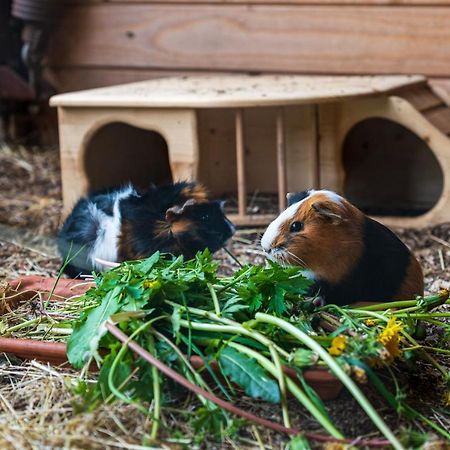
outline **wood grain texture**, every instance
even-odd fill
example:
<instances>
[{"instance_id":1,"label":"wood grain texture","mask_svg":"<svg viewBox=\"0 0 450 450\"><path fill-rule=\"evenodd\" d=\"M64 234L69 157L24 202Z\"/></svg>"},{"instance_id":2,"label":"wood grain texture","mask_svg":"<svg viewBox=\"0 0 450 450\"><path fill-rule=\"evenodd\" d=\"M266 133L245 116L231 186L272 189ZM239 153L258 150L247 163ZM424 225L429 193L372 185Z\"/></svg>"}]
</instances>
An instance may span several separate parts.
<instances>
[{"instance_id":1,"label":"wood grain texture","mask_svg":"<svg viewBox=\"0 0 450 450\"><path fill-rule=\"evenodd\" d=\"M450 5L450 0L277 0L196 0L195 3L204 3L237 4L241 3L250 4L288 4L311 5L394 5L422 5L426 6L437 5ZM96 2L125 3L155 3L155 0L91 0L92 2ZM158 0L158 3L192 3L192 0ZM78 0L73 3L86 3L90 0Z\"/></svg>"},{"instance_id":2,"label":"wood grain texture","mask_svg":"<svg viewBox=\"0 0 450 450\"><path fill-rule=\"evenodd\" d=\"M229 107L236 108L245 107L280 106L328 102L363 96L371 96L395 92L406 87L426 86L425 78L421 76L321 76L291 75L266 75L254 76L233 74L235 75L183 77L166 78L126 84L53 96L50 100L51 106L84 107L106 107L119 108L123 107L144 108L152 107L175 108L185 107L192 108L219 107Z\"/></svg>"},{"instance_id":3,"label":"wood grain texture","mask_svg":"<svg viewBox=\"0 0 450 450\"><path fill-rule=\"evenodd\" d=\"M450 135L450 108L447 106L441 106L426 112L424 115L428 121L445 134Z\"/></svg>"},{"instance_id":4,"label":"wood grain texture","mask_svg":"<svg viewBox=\"0 0 450 450\"><path fill-rule=\"evenodd\" d=\"M331 5L327 6L225 5L138 3L129 2L73 6L59 30L54 36L48 61L52 66L91 66L98 67L185 70L197 69L210 70L315 72L320 73L419 73L444 77L450 75L450 27L450 8L443 6L436 7L420 6L381 6Z\"/></svg>"},{"instance_id":5,"label":"wood grain texture","mask_svg":"<svg viewBox=\"0 0 450 450\"><path fill-rule=\"evenodd\" d=\"M442 99L444 103L448 106L450 106L450 79L439 78L437 79L433 79L429 80L430 87L435 94Z\"/></svg>"}]
</instances>

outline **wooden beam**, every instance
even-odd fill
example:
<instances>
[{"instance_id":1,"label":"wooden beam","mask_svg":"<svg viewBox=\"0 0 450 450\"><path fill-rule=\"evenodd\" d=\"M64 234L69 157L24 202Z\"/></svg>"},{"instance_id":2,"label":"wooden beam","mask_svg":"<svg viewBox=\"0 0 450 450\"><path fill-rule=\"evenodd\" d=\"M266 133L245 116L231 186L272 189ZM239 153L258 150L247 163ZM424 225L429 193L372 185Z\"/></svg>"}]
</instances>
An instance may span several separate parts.
<instances>
[{"instance_id":1,"label":"wooden beam","mask_svg":"<svg viewBox=\"0 0 450 450\"><path fill-rule=\"evenodd\" d=\"M281 213L286 207L287 182L286 179L286 160L285 137L285 128L284 123L283 108L278 108L276 115L276 142L277 164L278 193L278 199L279 209Z\"/></svg>"},{"instance_id":2,"label":"wooden beam","mask_svg":"<svg viewBox=\"0 0 450 450\"><path fill-rule=\"evenodd\" d=\"M314 109L314 129L315 141L314 139L315 144L314 161L314 172L313 185L314 189L320 189L321 185L321 162L320 147L321 149L320 141L321 137L320 132L320 113L319 104L313 105Z\"/></svg>"},{"instance_id":3,"label":"wooden beam","mask_svg":"<svg viewBox=\"0 0 450 450\"><path fill-rule=\"evenodd\" d=\"M250 8L243 4L211 4L109 3L71 6L58 31L52 37L48 60L51 66L88 66L114 68L189 70L193 69L239 71L273 71L313 73L379 73L416 73L445 77L450 75L450 34L447 29L450 18L450 8L443 6L419 6L299 5L255 5ZM423 55L434 55L430 59Z\"/></svg>"},{"instance_id":4,"label":"wooden beam","mask_svg":"<svg viewBox=\"0 0 450 450\"><path fill-rule=\"evenodd\" d=\"M238 226L266 226L278 216L275 214L247 214L243 215L237 214L227 214L227 216L232 223Z\"/></svg>"},{"instance_id":5,"label":"wooden beam","mask_svg":"<svg viewBox=\"0 0 450 450\"><path fill-rule=\"evenodd\" d=\"M238 198L238 212L240 216L246 215L246 200L247 192L245 166L245 148L244 141L243 118L243 111L239 109L235 113L235 121L236 143L237 178Z\"/></svg>"},{"instance_id":6,"label":"wooden beam","mask_svg":"<svg viewBox=\"0 0 450 450\"><path fill-rule=\"evenodd\" d=\"M389 5L393 6L398 5L420 5L427 6L450 5L450 0L195 0L195 3L216 4L214 3L223 4L288 4L309 5L313 4L318 5ZM137 0L72 0L73 3L86 3L89 1L94 2L127 3L137 3ZM194 0L158 0L159 3L192 3ZM138 0L139 3L154 3L156 0Z\"/></svg>"}]
</instances>

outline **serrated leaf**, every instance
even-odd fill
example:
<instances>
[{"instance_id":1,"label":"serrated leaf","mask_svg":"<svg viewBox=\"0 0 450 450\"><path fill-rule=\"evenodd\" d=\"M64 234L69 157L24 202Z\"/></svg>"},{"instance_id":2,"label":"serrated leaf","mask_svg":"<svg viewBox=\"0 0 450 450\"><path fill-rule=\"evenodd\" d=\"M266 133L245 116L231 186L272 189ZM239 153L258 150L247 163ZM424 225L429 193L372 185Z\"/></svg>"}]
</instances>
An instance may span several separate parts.
<instances>
[{"instance_id":1,"label":"serrated leaf","mask_svg":"<svg viewBox=\"0 0 450 450\"><path fill-rule=\"evenodd\" d=\"M158 251L153 254L153 255L141 262L138 266L138 270L142 272L144 274L148 274L152 269L155 264L159 261L160 257L160 252Z\"/></svg>"},{"instance_id":2,"label":"serrated leaf","mask_svg":"<svg viewBox=\"0 0 450 450\"><path fill-rule=\"evenodd\" d=\"M280 393L278 384L274 379L270 378L265 370L258 364L256 360L245 355L230 347L225 347L220 353L219 360L224 373L234 382L243 388L246 394L254 398L258 398L273 403L280 403Z\"/></svg>"},{"instance_id":3,"label":"serrated leaf","mask_svg":"<svg viewBox=\"0 0 450 450\"><path fill-rule=\"evenodd\" d=\"M270 310L274 312L278 315L282 315L286 310L286 308L284 300L284 296L286 292L284 289L278 286L275 286L275 291L273 296L269 304L269 306Z\"/></svg>"},{"instance_id":4,"label":"serrated leaf","mask_svg":"<svg viewBox=\"0 0 450 450\"><path fill-rule=\"evenodd\" d=\"M101 338L106 332L105 323L107 319L119 309L120 305L120 294L122 290L121 286L117 286L108 292L103 299L101 304L89 312L86 321L76 325L73 332L68 340L67 347L67 353L69 361L75 368L81 368L91 356L97 356L98 345Z\"/></svg>"}]
</instances>

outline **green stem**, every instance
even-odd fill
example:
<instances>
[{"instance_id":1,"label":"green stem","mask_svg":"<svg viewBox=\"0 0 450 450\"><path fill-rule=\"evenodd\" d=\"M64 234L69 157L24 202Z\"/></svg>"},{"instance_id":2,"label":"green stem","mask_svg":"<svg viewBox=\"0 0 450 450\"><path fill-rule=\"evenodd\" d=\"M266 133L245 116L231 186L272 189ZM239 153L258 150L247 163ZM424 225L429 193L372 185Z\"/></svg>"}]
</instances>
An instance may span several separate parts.
<instances>
[{"instance_id":1,"label":"green stem","mask_svg":"<svg viewBox=\"0 0 450 450\"><path fill-rule=\"evenodd\" d=\"M233 279L229 283L222 287L223 288L218 289L218 293L221 293L233 286L243 278L247 275L248 272L252 270L252 267L250 267L242 273L237 277Z\"/></svg>"},{"instance_id":2,"label":"green stem","mask_svg":"<svg viewBox=\"0 0 450 450\"><path fill-rule=\"evenodd\" d=\"M439 317L447 318L450 317L450 313L420 313L415 313L411 314L405 313L404 315L402 312L396 313L398 312L391 312L397 317L408 317L420 319L431 319ZM443 322L441 323L444 325L447 323Z\"/></svg>"},{"instance_id":3,"label":"green stem","mask_svg":"<svg viewBox=\"0 0 450 450\"><path fill-rule=\"evenodd\" d=\"M212 392L208 385L205 382L201 376L194 368L189 361L175 344L171 340L161 333L155 330L150 331L160 340L162 340L168 344L177 355L181 361L188 369L195 380L195 383L202 387L204 389Z\"/></svg>"},{"instance_id":4,"label":"green stem","mask_svg":"<svg viewBox=\"0 0 450 450\"><path fill-rule=\"evenodd\" d=\"M128 348L127 343L123 343L119 351L112 364L108 374L108 386L110 390L116 397L120 399L126 403L135 405L139 411L148 416L148 412L146 408L126 396L119 391L114 384L114 375L118 365L121 361L124 355ZM142 325L137 329L129 336L128 341L132 340L136 336L146 329L156 321L161 319L166 316L161 316L152 319Z\"/></svg>"},{"instance_id":5,"label":"green stem","mask_svg":"<svg viewBox=\"0 0 450 450\"><path fill-rule=\"evenodd\" d=\"M290 428L290 421L288 409L287 399L286 384L286 380L282 365L278 354L275 350L272 345L268 347L277 372L276 377L278 381L281 395L281 402L283 421L284 425L288 428Z\"/></svg>"},{"instance_id":6,"label":"green stem","mask_svg":"<svg viewBox=\"0 0 450 450\"><path fill-rule=\"evenodd\" d=\"M341 440L343 436L328 419L322 413L299 387L294 381L289 378L286 378L286 385L288 389L297 399L330 434L330 435ZM266 369L273 377L277 377L277 368L271 361L260 353L240 344L231 341L228 345L252 358L256 359L264 369Z\"/></svg>"},{"instance_id":7,"label":"green stem","mask_svg":"<svg viewBox=\"0 0 450 450\"><path fill-rule=\"evenodd\" d=\"M7 335L13 332L27 327L34 324L39 323L42 321L42 318L40 317L32 319L21 323L17 325L11 327L6 330L5 329L4 335Z\"/></svg>"},{"instance_id":8,"label":"green stem","mask_svg":"<svg viewBox=\"0 0 450 450\"><path fill-rule=\"evenodd\" d=\"M161 411L161 384L158 369L154 366L152 366L153 391L154 409L152 427L150 435L150 438L153 442L157 438L160 421ZM154 339L150 333L149 338L149 351L152 355L156 357L156 353Z\"/></svg>"},{"instance_id":9,"label":"green stem","mask_svg":"<svg viewBox=\"0 0 450 450\"><path fill-rule=\"evenodd\" d=\"M360 390L350 377L346 374L335 360L329 353L306 334L291 324L282 319L267 314L257 313L255 317L259 321L271 324L276 326L295 336L300 341L319 355L319 357L325 361L332 371L342 382L352 394L357 401L373 422L382 433L390 442L395 449L400 450L404 450L401 444Z\"/></svg>"},{"instance_id":10,"label":"green stem","mask_svg":"<svg viewBox=\"0 0 450 450\"><path fill-rule=\"evenodd\" d=\"M280 347L261 333L253 329L249 329L242 324L226 318L217 316L217 315L211 312L191 307L185 307L179 304L166 300L165 303L181 309L185 308L189 313L224 324L220 326L212 324L199 324L203 326L195 329L206 331L221 331L235 333L253 338L267 347L271 345L285 358L289 358L289 353ZM253 321L255 325L257 321Z\"/></svg>"},{"instance_id":11,"label":"green stem","mask_svg":"<svg viewBox=\"0 0 450 450\"><path fill-rule=\"evenodd\" d=\"M406 307L417 306L417 304L421 299L417 300L407 300L388 302L365 306L363 308L355 307L355 308L359 309L363 309L368 311L372 311L385 310L395 308L402 308ZM421 308L431 304L435 302L443 301L445 298L445 303L449 304L448 293L445 289L443 291L437 294L422 298L427 303L419 307ZM349 307L349 310L353 309L354 307Z\"/></svg>"},{"instance_id":12,"label":"green stem","mask_svg":"<svg viewBox=\"0 0 450 450\"><path fill-rule=\"evenodd\" d=\"M71 257L66 258L59 272L46 301L44 304L44 308L48 308L47 307L53 295L57 285L65 269L70 263L73 260L78 256L85 247L85 245L81 246L79 250ZM69 252L69 256L72 249L72 242L70 245Z\"/></svg>"},{"instance_id":13,"label":"green stem","mask_svg":"<svg viewBox=\"0 0 450 450\"><path fill-rule=\"evenodd\" d=\"M186 328L191 327L196 330L205 331L217 332L221 332L246 336L254 339L267 347L273 346L277 351L281 351L283 356L287 358L289 355L289 353L275 345L274 343L263 335L255 331L246 329L245 327L237 325L216 325L208 323L194 322L189 322L183 319L180 319L180 325Z\"/></svg>"},{"instance_id":14,"label":"green stem","mask_svg":"<svg viewBox=\"0 0 450 450\"><path fill-rule=\"evenodd\" d=\"M443 376L446 380L449 376L449 372L443 367L430 355L422 348L420 348L418 352L422 357L424 359L431 363ZM404 330L401 331L401 332L413 346L419 347L423 347L410 335Z\"/></svg>"},{"instance_id":15,"label":"green stem","mask_svg":"<svg viewBox=\"0 0 450 450\"><path fill-rule=\"evenodd\" d=\"M401 349L404 351L418 350L422 349L431 351L436 353L440 353L450 355L450 350L442 349L434 347L428 346L417 345L417 346L406 348Z\"/></svg>"},{"instance_id":16,"label":"green stem","mask_svg":"<svg viewBox=\"0 0 450 450\"><path fill-rule=\"evenodd\" d=\"M215 312L219 317L221 313L218 298L216 292L211 284L212 283L207 283L208 288L211 294L215 310Z\"/></svg>"},{"instance_id":17,"label":"green stem","mask_svg":"<svg viewBox=\"0 0 450 450\"><path fill-rule=\"evenodd\" d=\"M122 359L125 353L128 349L128 345L124 343L121 347L119 351L112 364L108 374L108 386L110 390L115 396L121 400L126 403L135 405L140 412L147 416L148 412L146 408L129 398L117 389L114 383L114 375L118 365ZM150 321L145 323L134 332L129 338L129 341L142 331L151 325L152 321Z\"/></svg>"}]
</instances>

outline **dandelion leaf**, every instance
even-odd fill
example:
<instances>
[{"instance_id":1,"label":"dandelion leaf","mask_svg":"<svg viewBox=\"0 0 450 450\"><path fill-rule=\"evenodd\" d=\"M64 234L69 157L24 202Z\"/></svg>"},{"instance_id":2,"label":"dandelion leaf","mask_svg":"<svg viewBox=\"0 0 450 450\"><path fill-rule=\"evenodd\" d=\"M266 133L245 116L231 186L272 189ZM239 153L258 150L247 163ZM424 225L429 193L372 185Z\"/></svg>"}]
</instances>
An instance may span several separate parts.
<instances>
[{"instance_id":1,"label":"dandelion leaf","mask_svg":"<svg viewBox=\"0 0 450 450\"><path fill-rule=\"evenodd\" d=\"M266 371L258 364L256 360L245 355L230 347L225 347L220 354L219 360L224 373L234 382L243 388L246 394L254 398L260 398L263 400L274 403L280 403L280 394L279 387L276 381L269 377Z\"/></svg>"},{"instance_id":2,"label":"dandelion leaf","mask_svg":"<svg viewBox=\"0 0 450 450\"><path fill-rule=\"evenodd\" d=\"M117 286L106 294L101 303L94 309L90 311L85 321L77 323L72 334L68 340L67 349L67 353L69 361L75 368L81 368L91 356L97 357L99 352L97 352L100 339L106 333L105 322L111 315L118 311L120 305L119 300L122 289L120 286Z\"/></svg>"}]
</instances>

